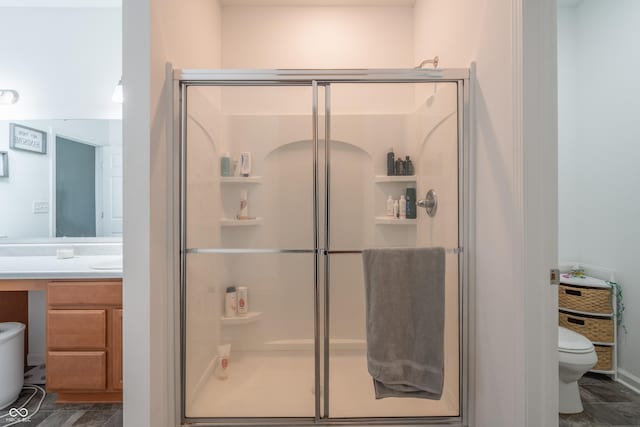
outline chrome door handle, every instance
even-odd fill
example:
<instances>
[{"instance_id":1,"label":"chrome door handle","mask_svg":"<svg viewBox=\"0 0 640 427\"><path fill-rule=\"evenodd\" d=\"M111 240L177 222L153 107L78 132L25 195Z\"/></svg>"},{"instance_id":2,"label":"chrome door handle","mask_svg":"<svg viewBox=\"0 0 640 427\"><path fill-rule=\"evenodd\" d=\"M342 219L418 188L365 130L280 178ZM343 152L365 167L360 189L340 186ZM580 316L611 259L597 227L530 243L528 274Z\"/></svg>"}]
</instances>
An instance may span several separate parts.
<instances>
[{"instance_id":1,"label":"chrome door handle","mask_svg":"<svg viewBox=\"0 0 640 427\"><path fill-rule=\"evenodd\" d=\"M417 202L417 206L425 209L427 214L431 217L435 217L437 210L438 204L437 193L432 189L427 192L424 200L420 200Z\"/></svg>"}]
</instances>

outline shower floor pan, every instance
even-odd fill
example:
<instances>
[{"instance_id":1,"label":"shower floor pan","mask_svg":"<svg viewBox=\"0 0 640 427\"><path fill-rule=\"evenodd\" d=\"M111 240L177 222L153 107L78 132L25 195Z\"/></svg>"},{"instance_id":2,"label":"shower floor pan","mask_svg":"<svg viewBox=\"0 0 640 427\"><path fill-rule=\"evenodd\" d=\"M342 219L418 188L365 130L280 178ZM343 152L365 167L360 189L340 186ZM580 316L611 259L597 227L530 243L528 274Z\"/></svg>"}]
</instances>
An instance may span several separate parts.
<instances>
[{"instance_id":1,"label":"shower floor pan","mask_svg":"<svg viewBox=\"0 0 640 427\"><path fill-rule=\"evenodd\" d=\"M258 352L245 352L233 354L229 366L229 378L222 380L210 375L186 409L186 416L191 418L266 417L314 417L314 366L313 351L262 351ZM457 378L447 378L442 399L437 401L424 399L400 398L375 399L372 380L367 370L365 349L332 351L330 369L330 418L455 416L459 414Z\"/></svg>"}]
</instances>

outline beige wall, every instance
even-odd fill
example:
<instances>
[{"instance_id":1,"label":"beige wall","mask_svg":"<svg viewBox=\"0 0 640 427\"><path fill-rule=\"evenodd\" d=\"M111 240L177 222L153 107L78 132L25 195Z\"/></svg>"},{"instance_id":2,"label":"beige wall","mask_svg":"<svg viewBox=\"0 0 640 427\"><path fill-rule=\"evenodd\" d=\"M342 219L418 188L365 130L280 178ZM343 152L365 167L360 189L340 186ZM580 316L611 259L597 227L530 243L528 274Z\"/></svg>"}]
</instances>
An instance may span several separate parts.
<instances>
[{"instance_id":1,"label":"beige wall","mask_svg":"<svg viewBox=\"0 0 640 427\"><path fill-rule=\"evenodd\" d=\"M176 67L220 68L220 7L216 0L191 0L187 2L174 0L124 2L124 70L125 102L124 106L125 172L125 214L124 341L125 394L124 417L126 426L173 426L179 415L173 410L177 392L172 374L178 342L174 332L172 275L176 273L170 259L175 255L172 224L178 219L174 217L171 182L173 170L171 80L166 73L167 62Z\"/></svg>"},{"instance_id":2,"label":"beige wall","mask_svg":"<svg viewBox=\"0 0 640 427\"><path fill-rule=\"evenodd\" d=\"M515 252L514 214L517 210L513 188L515 154L513 141L514 127L512 52L512 2L500 0L462 1L418 0L416 4L416 33L415 47L416 57L440 56L442 67L468 67L473 60L477 65L473 106L476 119L474 126L475 173L471 178L476 190L475 245L474 255L476 268L475 289L475 317L472 322L476 335L474 368L476 376L471 396L476 408L475 417L478 426L522 426L524 413L524 338L522 327L523 297L522 280L514 276Z\"/></svg>"},{"instance_id":3,"label":"beige wall","mask_svg":"<svg viewBox=\"0 0 640 427\"><path fill-rule=\"evenodd\" d=\"M553 288L546 286L548 271L557 261L554 239L555 227L555 119L555 5L553 1L467 0L417 0L415 6L415 58L440 56L442 67L467 67L473 62L477 68L472 84L472 124L473 174L471 178L475 199L473 224L475 228L472 268L472 326L475 330L475 343L472 347L471 361L475 370L470 397L475 426L557 425L557 330L553 310L556 305Z\"/></svg>"},{"instance_id":4,"label":"beige wall","mask_svg":"<svg viewBox=\"0 0 640 427\"><path fill-rule=\"evenodd\" d=\"M410 6L395 7L223 7L222 31L222 67L227 68L397 68L413 66L413 10Z\"/></svg>"}]
</instances>

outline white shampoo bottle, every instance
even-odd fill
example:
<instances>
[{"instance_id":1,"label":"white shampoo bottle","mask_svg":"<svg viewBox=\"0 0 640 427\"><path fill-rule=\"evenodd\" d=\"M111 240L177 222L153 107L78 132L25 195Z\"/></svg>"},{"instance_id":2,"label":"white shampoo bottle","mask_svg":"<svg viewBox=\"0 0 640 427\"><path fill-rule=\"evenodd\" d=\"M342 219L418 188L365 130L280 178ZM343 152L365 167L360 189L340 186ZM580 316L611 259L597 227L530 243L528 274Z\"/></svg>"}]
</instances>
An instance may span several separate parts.
<instances>
[{"instance_id":1,"label":"white shampoo bottle","mask_svg":"<svg viewBox=\"0 0 640 427\"><path fill-rule=\"evenodd\" d=\"M238 315L243 316L247 315L249 311L248 302L248 291L247 287L241 286L237 288L237 309Z\"/></svg>"},{"instance_id":2,"label":"white shampoo bottle","mask_svg":"<svg viewBox=\"0 0 640 427\"><path fill-rule=\"evenodd\" d=\"M245 220L249 218L248 204L248 194L247 190L241 190L240 197L240 210L238 215L238 219L243 220Z\"/></svg>"},{"instance_id":3,"label":"white shampoo bottle","mask_svg":"<svg viewBox=\"0 0 640 427\"><path fill-rule=\"evenodd\" d=\"M394 200L393 200L391 195L389 195L387 200L386 203L386 216L389 217L393 217L394 215Z\"/></svg>"}]
</instances>

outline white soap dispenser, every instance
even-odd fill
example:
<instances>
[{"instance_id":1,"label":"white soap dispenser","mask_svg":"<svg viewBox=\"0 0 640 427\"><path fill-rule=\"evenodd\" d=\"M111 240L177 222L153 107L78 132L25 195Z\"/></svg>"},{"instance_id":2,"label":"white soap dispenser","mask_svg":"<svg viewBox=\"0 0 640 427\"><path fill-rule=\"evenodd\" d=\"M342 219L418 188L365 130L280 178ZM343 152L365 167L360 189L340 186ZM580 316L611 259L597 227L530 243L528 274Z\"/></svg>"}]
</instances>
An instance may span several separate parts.
<instances>
[{"instance_id":1,"label":"white soap dispenser","mask_svg":"<svg viewBox=\"0 0 640 427\"><path fill-rule=\"evenodd\" d=\"M386 203L386 216L389 217L393 217L394 215L394 201L391 195L389 195L387 200Z\"/></svg>"}]
</instances>

